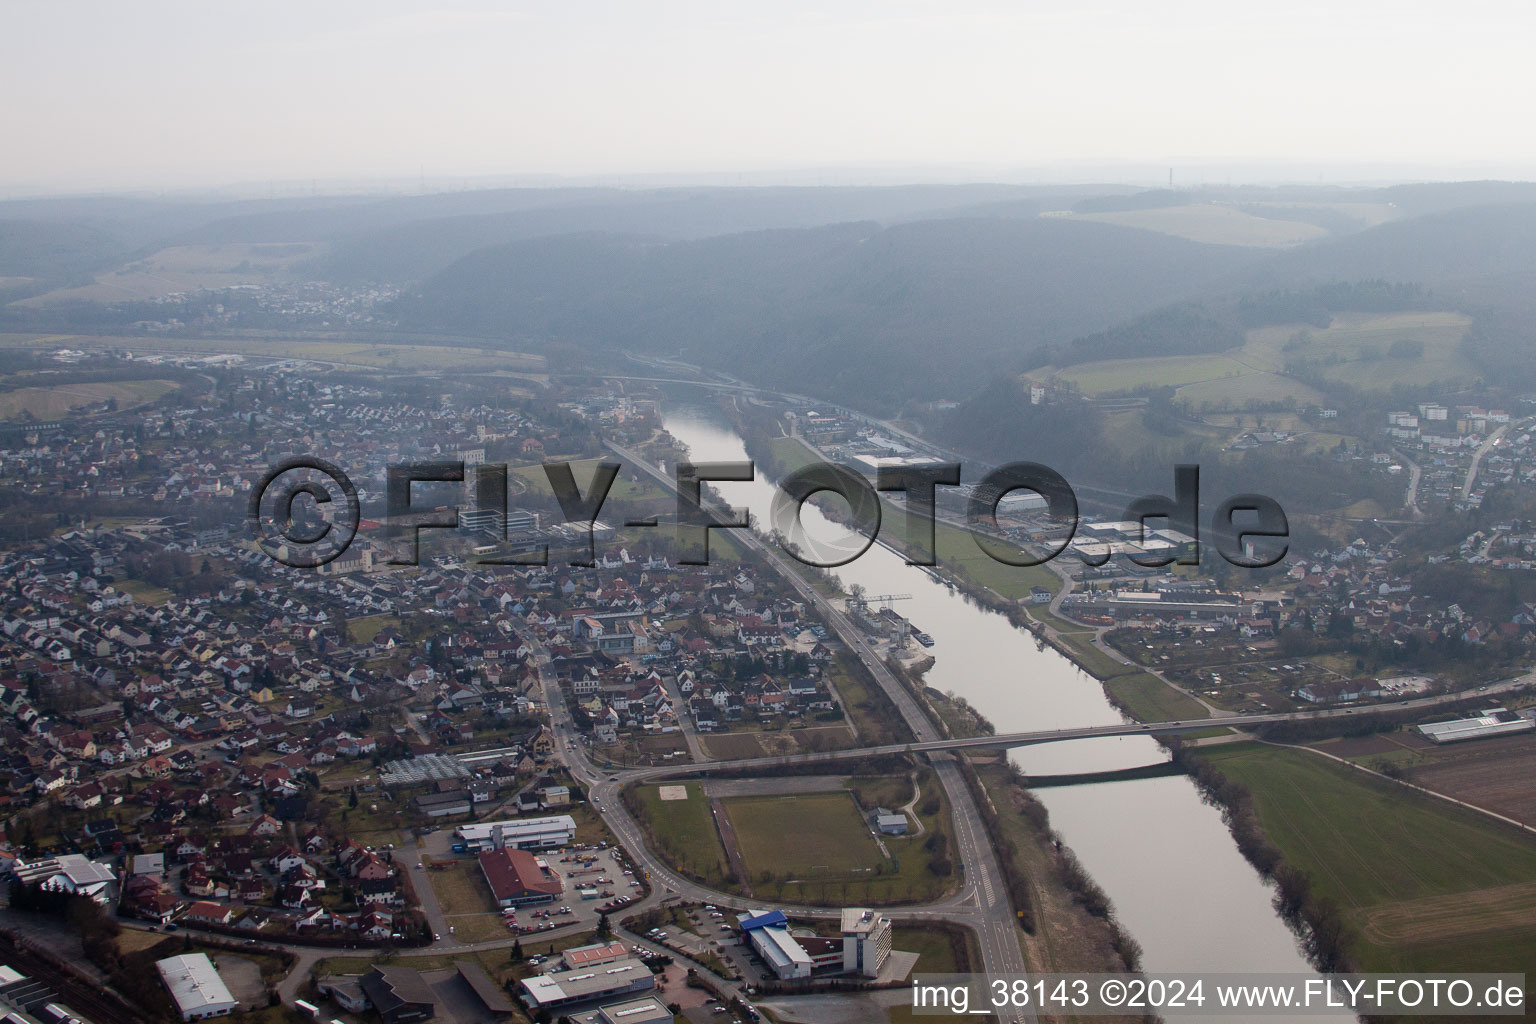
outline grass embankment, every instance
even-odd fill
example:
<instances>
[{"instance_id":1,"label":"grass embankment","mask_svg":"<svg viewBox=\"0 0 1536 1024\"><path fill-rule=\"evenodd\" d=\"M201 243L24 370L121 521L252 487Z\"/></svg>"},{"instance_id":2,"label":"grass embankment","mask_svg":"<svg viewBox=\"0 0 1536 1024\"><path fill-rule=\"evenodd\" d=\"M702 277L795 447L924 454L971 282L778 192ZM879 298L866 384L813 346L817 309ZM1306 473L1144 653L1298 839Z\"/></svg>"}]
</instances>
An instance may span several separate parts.
<instances>
[{"instance_id":1,"label":"grass embankment","mask_svg":"<svg viewBox=\"0 0 1536 1024\"><path fill-rule=\"evenodd\" d=\"M1536 839L1475 813L1304 751L1245 743L1202 750L1196 757L1250 794L1252 815L1286 870L1304 875L1302 900L1334 910L1336 941L1350 967L1364 971L1527 971L1536 960Z\"/></svg>"}]
</instances>

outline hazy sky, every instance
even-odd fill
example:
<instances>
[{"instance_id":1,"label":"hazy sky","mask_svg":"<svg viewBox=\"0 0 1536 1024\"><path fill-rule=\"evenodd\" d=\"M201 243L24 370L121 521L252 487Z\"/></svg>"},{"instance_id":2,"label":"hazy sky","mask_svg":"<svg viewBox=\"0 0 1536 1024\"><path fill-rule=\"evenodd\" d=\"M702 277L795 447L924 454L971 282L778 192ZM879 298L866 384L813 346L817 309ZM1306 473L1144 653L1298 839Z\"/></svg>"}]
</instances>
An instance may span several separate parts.
<instances>
[{"instance_id":1,"label":"hazy sky","mask_svg":"<svg viewBox=\"0 0 1536 1024\"><path fill-rule=\"evenodd\" d=\"M307 180L525 174L598 175L863 165L971 165L982 178L1015 168L1131 161L1154 166L1392 165L1536 177L1536 135L1529 127L1536 82L1536 5L1525 2L1263 4L1208 0L956 3L645 2L441 3L44 2L0 0L0 187L9 191Z\"/></svg>"}]
</instances>

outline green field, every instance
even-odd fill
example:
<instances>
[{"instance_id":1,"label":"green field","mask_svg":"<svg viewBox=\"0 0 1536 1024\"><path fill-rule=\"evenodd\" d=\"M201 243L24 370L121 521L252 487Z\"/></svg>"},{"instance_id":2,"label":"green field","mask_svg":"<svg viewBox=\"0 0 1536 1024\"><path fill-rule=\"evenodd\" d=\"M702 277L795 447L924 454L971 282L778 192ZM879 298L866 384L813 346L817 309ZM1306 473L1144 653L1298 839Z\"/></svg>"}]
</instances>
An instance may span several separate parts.
<instances>
[{"instance_id":1,"label":"green field","mask_svg":"<svg viewBox=\"0 0 1536 1024\"><path fill-rule=\"evenodd\" d=\"M1328 232L1324 228L1301 221L1256 216L1229 205L1191 204L1161 208L1080 214L1071 214L1076 219L1091 220L1166 234L1208 244L1266 248L1286 248L1326 236Z\"/></svg>"},{"instance_id":2,"label":"green field","mask_svg":"<svg viewBox=\"0 0 1536 1024\"><path fill-rule=\"evenodd\" d=\"M1194 699L1168 685L1149 673L1137 672L1112 678L1104 682L1105 689L1111 693L1130 715L1139 721L1153 722L1185 721L1209 717L1207 710Z\"/></svg>"},{"instance_id":3,"label":"green field","mask_svg":"<svg viewBox=\"0 0 1536 1024\"><path fill-rule=\"evenodd\" d=\"M1353 948L1362 971L1528 971L1536 959L1536 839L1476 814L1302 751L1248 744L1212 748L1204 755L1226 775L1250 789L1263 829L1288 863L1308 873L1315 890L1336 900L1359 936Z\"/></svg>"},{"instance_id":4,"label":"green field","mask_svg":"<svg viewBox=\"0 0 1536 1024\"><path fill-rule=\"evenodd\" d=\"M848 793L824 793L724 800L755 895L789 903L826 903L829 899L877 906L935 899L947 892L959 874L940 875L929 869L935 855L926 846L933 830L947 828L947 806L932 815L920 815L926 834L881 839L892 856L885 858Z\"/></svg>"},{"instance_id":5,"label":"green field","mask_svg":"<svg viewBox=\"0 0 1536 1024\"><path fill-rule=\"evenodd\" d=\"M929 868L934 856L926 847L928 834L947 825L947 808L920 817L926 834L883 839L892 857L883 855L848 792L738 798L722 801L749 876L746 886L727 881L727 857L699 783L688 783L686 801L660 801L657 786L638 787L626 800L655 839L655 847L675 868L712 886L733 891L746 891L775 902L810 903L837 899L877 906L935 899L950 889L957 875L937 875Z\"/></svg>"},{"instance_id":6,"label":"green field","mask_svg":"<svg viewBox=\"0 0 1536 1024\"><path fill-rule=\"evenodd\" d=\"M667 493L649 478L628 479L632 472L621 469L608 494L608 500L631 501L660 500L667 497ZM548 498L554 497L543 463L511 467L514 485L520 487L522 493ZM612 456L605 459L595 458L569 461L574 481L583 494L587 493L592 481L596 466L603 461L613 461Z\"/></svg>"},{"instance_id":7,"label":"green field","mask_svg":"<svg viewBox=\"0 0 1536 1024\"><path fill-rule=\"evenodd\" d=\"M118 578L112 585L115 589L128 594L137 602L154 606L161 606L173 596L169 590L135 579Z\"/></svg>"},{"instance_id":8,"label":"green field","mask_svg":"<svg viewBox=\"0 0 1536 1024\"><path fill-rule=\"evenodd\" d=\"M655 837L657 849L674 865L688 874L716 886L724 886L726 857L713 822L708 802L699 783L687 783L687 800L677 801L660 801L658 786L645 786L635 790L645 823Z\"/></svg>"},{"instance_id":9,"label":"green field","mask_svg":"<svg viewBox=\"0 0 1536 1024\"><path fill-rule=\"evenodd\" d=\"M1010 566L996 560L979 547L974 537L967 530L939 521L935 528L935 553L939 569L957 575L1015 601L1029 597L1032 586L1043 586L1055 593L1061 586L1061 579L1045 565L1022 567ZM891 516L891 529L904 530L904 515Z\"/></svg>"},{"instance_id":10,"label":"green field","mask_svg":"<svg viewBox=\"0 0 1536 1024\"><path fill-rule=\"evenodd\" d=\"M744 861L755 882L764 872L797 880L827 876L842 877L873 871L885 861L851 797L842 793L821 793L788 797L742 798L725 801L725 807L738 836Z\"/></svg>"},{"instance_id":11,"label":"green field","mask_svg":"<svg viewBox=\"0 0 1536 1024\"><path fill-rule=\"evenodd\" d=\"M0 347L53 348L64 346L79 349L123 346L137 353L150 352L191 356L237 354L255 358L316 360L377 369L498 372L518 374L540 380L546 367L543 356L502 349L430 344L380 344L324 340L225 338L210 339L126 338L62 335L45 336L8 334L0 336Z\"/></svg>"},{"instance_id":12,"label":"green field","mask_svg":"<svg viewBox=\"0 0 1536 1024\"><path fill-rule=\"evenodd\" d=\"M1423 386L1439 381L1471 380L1479 373L1461 352L1461 342L1472 321L1467 315L1451 312L1405 312L1390 314L1347 313L1337 315L1327 329L1284 327L1271 327L1250 331L1243 351L1245 360L1279 370L1288 359L1299 356L1313 361L1339 359L1338 364L1322 367L1325 378L1365 390L1388 390L1394 385ZM1415 358L1392 358L1388 352L1393 343L1402 340L1422 342L1423 355Z\"/></svg>"},{"instance_id":13,"label":"green field","mask_svg":"<svg viewBox=\"0 0 1536 1024\"><path fill-rule=\"evenodd\" d=\"M66 416L72 409L115 399L121 409L153 401L173 390L178 385L170 380L152 379L109 382L89 382L47 387L25 387L0 393L0 420L20 419L27 413L37 420L51 420Z\"/></svg>"},{"instance_id":14,"label":"green field","mask_svg":"<svg viewBox=\"0 0 1536 1024\"><path fill-rule=\"evenodd\" d=\"M1324 378L1364 390L1388 390L1396 385L1418 386L1476 378L1477 370L1462 354L1460 345L1471 319L1453 312L1407 312L1388 314L1345 313L1337 315L1327 329L1294 325L1250 329L1243 346L1223 353L1111 360L1035 372L1030 376L1071 381L1089 396L1125 393L1147 388L1173 387L1179 399L1199 409L1242 409L1250 403L1270 403L1292 398L1299 405L1323 401L1317 390L1284 374L1286 363L1299 358L1311 362ZM1411 341L1423 344L1422 356L1394 357L1389 353L1394 342Z\"/></svg>"},{"instance_id":15,"label":"green field","mask_svg":"<svg viewBox=\"0 0 1536 1024\"><path fill-rule=\"evenodd\" d=\"M16 303L22 307L43 307L64 302L87 302L108 303L149 299L177 293L295 279L297 265L316 256L323 247L310 243L229 243L170 246L97 275L93 283L57 289Z\"/></svg>"},{"instance_id":16,"label":"green field","mask_svg":"<svg viewBox=\"0 0 1536 1024\"><path fill-rule=\"evenodd\" d=\"M384 615L375 615L350 620L347 624L350 639L355 643L371 643L378 634L386 628L399 628L400 620L398 616Z\"/></svg>"}]
</instances>

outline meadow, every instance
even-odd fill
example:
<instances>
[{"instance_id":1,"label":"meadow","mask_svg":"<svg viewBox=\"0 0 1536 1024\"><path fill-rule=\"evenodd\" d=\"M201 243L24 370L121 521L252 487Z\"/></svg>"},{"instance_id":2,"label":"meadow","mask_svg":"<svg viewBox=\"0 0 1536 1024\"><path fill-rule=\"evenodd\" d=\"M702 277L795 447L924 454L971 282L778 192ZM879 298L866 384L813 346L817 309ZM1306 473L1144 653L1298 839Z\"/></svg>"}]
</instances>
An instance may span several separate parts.
<instances>
[{"instance_id":1,"label":"meadow","mask_svg":"<svg viewBox=\"0 0 1536 1024\"><path fill-rule=\"evenodd\" d=\"M1352 948L1363 971L1524 971L1536 960L1536 838L1477 814L1304 751L1252 744L1213 747L1205 756L1229 778L1249 788L1264 831L1289 864L1306 872L1315 890L1335 900L1357 935Z\"/></svg>"},{"instance_id":2,"label":"meadow","mask_svg":"<svg viewBox=\"0 0 1536 1024\"><path fill-rule=\"evenodd\" d=\"M1321 378L1364 390L1388 390L1397 385L1416 386L1473 379L1478 372L1460 351L1470 320L1467 316L1450 312L1405 312L1386 314L1340 313L1326 329L1295 325L1258 328L1248 331L1244 345L1223 353L1111 360L1033 371L1029 376L1038 379L1050 377L1073 383L1088 396L1119 394L1150 388L1174 387L1177 398L1202 411L1239 410L1249 405L1294 400L1297 405L1322 404L1323 396L1309 385L1283 372L1293 360L1306 360ZM1399 341L1422 345L1422 355L1392 355L1393 345Z\"/></svg>"},{"instance_id":3,"label":"meadow","mask_svg":"<svg viewBox=\"0 0 1536 1024\"><path fill-rule=\"evenodd\" d=\"M86 382L44 387L22 387L0 393L0 420L21 419L27 414L38 420L47 421L67 416L73 409L116 399L119 407L124 409L153 401L175 389L176 383L169 380L151 379L108 382Z\"/></svg>"}]
</instances>

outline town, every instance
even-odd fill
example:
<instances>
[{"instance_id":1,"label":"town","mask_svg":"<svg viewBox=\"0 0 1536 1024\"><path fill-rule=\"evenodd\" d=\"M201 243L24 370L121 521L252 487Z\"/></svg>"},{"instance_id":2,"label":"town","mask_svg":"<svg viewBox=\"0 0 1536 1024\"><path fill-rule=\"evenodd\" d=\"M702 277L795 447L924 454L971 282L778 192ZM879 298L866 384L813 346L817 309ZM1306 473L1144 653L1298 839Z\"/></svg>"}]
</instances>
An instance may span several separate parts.
<instances>
[{"instance_id":1,"label":"town","mask_svg":"<svg viewBox=\"0 0 1536 1024\"><path fill-rule=\"evenodd\" d=\"M913 683L943 650L899 609L905 594L869 594L730 531L717 531L705 565L671 531L609 525L676 518L664 468L686 454L662 426L660 393L600 378L562 385L358 372L311 361L224 352L178 356L119 344L54 350L39 365L165 380L156 397L7 425L0 460L7 516L0 615L4 867L17 960L0 999L26 1013L62 999L86 1019L117 1020L125 1009L79 1003L90 986L108 985L143 1007L190 1020L281 1005L324 1020L384 1019L663 1021L690 1009L756 1018L753 1001L786 993L902 986L915 969L978 967L996 953L912 912L957 892L957 854L969 885L1014 871L953 847L966 789L923 763L869 764L842 776L728 778L730 761L805 757L955 733L966 709ZM1194 539L1105 514L1086 514L1063 557L1007 581L946 557L923 573L993 604L1091 670L1138 681L1134 691L1105 686L1141 722L1187 705L1194 717L1416 705L1435 719L1403 735L1414 749L1527 732L1535 725L1522 671L1536 636L1536 602L1513 605L1498 617L1417 588L1388 530L1332 550L1300 551L1256 582L1154 568L1131 556L1174 556ZM358 536L341 556L316 569L286 567L248 535L242 510L268 467L294 451L338 461L360 482ZM859 470L931 464L948 453L854 416L783 395L753 405L767 467L819 457ZM507 464L508 501L490 510L474 500L472 482L431 485L426 505L458 509L454 529L422 530L418 564L391 563L383 482L391 464L428 459ZM1493 481L1524 481L1526 434L1487 416L1455 425L1501 432L1475 447L1392 434L1425 465L1406 501L1475 503ZM543 466L643 452L621 468L599 522L569 523ZM1066 536L1037 494L1006 496L983 540L1039 550ZM1507 524L1461 541L1496 566L1524 542L1523 527ZM809 853L784 847L786 814L799 816L838 847ZM967 538L967 485L940 496L938 529ZM668 772L718 762L720 779L667 779ZM1465 497L1441 493L1459 475Z\"/></svg>"}]
</instances>

